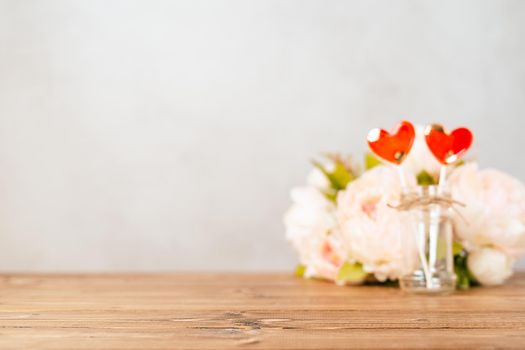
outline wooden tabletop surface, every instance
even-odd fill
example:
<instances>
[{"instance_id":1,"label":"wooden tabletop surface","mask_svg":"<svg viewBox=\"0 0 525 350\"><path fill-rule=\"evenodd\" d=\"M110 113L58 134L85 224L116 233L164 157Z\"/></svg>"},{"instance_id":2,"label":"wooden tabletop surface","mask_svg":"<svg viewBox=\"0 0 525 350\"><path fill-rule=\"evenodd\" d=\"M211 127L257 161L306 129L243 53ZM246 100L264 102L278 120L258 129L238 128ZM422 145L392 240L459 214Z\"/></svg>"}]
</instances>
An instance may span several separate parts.
<instances>
[{"instance_id":1,"label":"wooden tabletop surface","mask_svg":"<svg viewBox=\"0 0 525 350\"><path fill-rule=\"evenodd\" d=\"M0 275L0 349L280 349L413 349L417 348L476 349L525 348L525 274L519 274L504 286L491 288L479 288L440 297L406 295L397 288L374 286L340 287L325 282L299 279L289 274L129 274L107 275Z\"/></svg>"}]
</instances>

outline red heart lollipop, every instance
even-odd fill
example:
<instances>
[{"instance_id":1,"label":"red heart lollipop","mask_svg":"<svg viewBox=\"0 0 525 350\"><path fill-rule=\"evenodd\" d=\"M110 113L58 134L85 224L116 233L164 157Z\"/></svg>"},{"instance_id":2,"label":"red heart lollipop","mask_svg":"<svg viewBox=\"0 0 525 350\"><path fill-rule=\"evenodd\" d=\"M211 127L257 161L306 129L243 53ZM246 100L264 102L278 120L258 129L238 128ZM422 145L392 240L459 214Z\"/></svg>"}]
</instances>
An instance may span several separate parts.
<instances>
[{"instance_id":1,"label":"red heart lollipop","mask_svg":"<svg viewBox=\"0 0 525 350\"><path fill-rule=\"evenodd\" d=\"M447 165L454 163L469 149L473 141L473 136L470 130L464 127L458 128L449 133L439 124L428 125L425 131L425 137L427 145L437 160L441 163Z\"/></svg>"},{"instance_id":2,"label":"red heart lollipop","mask_svg":"<svg viewBox=\"0 0 525 350\"><path fill-rule=\"evenodd\" d=\"M415 138L415 130L412 124L407 121L403 121L398 124L395 132L391 134L382 129L376 128L371 130L367 136L367 140L370 148L376 155L385 160L398 165L401 164L408 154L411 148Z\"/></svg>"}]
</instances>

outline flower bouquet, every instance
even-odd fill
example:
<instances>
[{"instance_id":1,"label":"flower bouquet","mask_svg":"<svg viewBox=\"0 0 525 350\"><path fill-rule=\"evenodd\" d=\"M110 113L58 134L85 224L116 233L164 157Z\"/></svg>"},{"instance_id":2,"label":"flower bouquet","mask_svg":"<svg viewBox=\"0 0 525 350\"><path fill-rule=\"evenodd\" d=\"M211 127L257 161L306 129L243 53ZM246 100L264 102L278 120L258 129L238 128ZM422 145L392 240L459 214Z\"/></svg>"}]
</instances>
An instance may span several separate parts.
<instances>
[{"instance_id":1,"label":"flower bouquet","mask_svg":"<svg viewBox=\"0 0 525 350\"><path fill-rule=\"evenodd\" d=\"M368 140L372 153L367 153L361 166L357 164L349 157L338 154L327 154L320 160L315 160L305 186L292 189L291 194L293 204L285 216L286 236L299 255L300 264L295 271L297 275L306 278L317 278L332 281L339 285L369 283L392 283L401 279L407 255L402 238L412 231L406 225L411 221L406 211L400 210L408 189L438 186L450 195L449 203L455 215L450 215L451 232L450 253L446 259L451 266L454 282L460 290L475 285L495 285L503 283L512 273L514 261L525 252L525 187L520 181L500 171L492 169L480 169L475 161L460 159L473 140L456 129L451 134L439 126L415 127L404 121L392 135L378 129L369 134ZM430 259L428 248L418 242L416 245L428 278L431 268L426 262ZM399 147L388 154L388 147Z\"/></svg>"}]
</instances>

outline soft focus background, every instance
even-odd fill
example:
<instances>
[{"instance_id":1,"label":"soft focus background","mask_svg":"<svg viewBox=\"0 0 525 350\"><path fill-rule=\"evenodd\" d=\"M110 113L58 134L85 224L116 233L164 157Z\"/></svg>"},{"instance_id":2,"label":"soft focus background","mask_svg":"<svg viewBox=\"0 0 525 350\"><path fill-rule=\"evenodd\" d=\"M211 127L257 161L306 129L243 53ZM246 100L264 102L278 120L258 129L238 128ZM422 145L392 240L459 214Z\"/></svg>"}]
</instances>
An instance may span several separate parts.
<instances>
[{"instance_id":1,"label":"soft focus background","mask_svg":"<svg viewBox=\"0 0 525 350\"><path fill-rule=\"evenodd\" d=\"M498 167L525 181L525 164L522 153L525 148L525 1L308 1L300 0L286 1L118 1L96 0L40 1L0 0L0 271L245 270L284 270L294 268L296 257L285 240L281 215L289 207L289 187L304 183L311 157L323 151L341 150L362 157L367 130L378 125L389 129L402 117L420 123L439 121L451 127L470 125L477 136L474 153L485 167Z\"/></svg>"}]
</instances>

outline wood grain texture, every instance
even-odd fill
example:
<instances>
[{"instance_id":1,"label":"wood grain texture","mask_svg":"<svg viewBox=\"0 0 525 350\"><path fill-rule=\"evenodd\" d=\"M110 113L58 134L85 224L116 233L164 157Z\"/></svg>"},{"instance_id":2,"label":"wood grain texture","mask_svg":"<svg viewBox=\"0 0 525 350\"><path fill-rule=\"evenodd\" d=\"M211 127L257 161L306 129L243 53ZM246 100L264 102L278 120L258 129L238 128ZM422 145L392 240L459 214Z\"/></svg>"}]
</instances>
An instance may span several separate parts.
<instances>
[{"instance_id":1,"label":"wood grain texture","mask_svg":"<svg viewBox=\"0 0 525 350\"><path fill-rule=\"evenodd\" d=\"M153 274L99 275L0 275L0 349L308 349L416 349L420 348L451 349L525 349L525 274L521 273L502 287L478 288L448 296L408 296L396 288L375 286L340 287L320 281L301 280L287 274Z\"/></svg>"}]
</instances>

